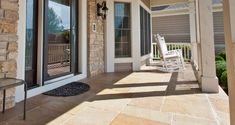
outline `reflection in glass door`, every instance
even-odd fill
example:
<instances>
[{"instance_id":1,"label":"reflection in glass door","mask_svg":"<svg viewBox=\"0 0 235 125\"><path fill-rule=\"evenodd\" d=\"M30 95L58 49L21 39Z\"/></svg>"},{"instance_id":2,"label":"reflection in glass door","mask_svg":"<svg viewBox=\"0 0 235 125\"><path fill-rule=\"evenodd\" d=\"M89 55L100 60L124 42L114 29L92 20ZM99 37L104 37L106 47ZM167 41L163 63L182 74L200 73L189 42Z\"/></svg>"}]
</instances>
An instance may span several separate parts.
<instances>
[{"instance_id":1,"label":"reflection in glass door","mask_svg":"<svg viewBox=\"0 0 235 125\"><path fill-rule=\"evenodd\" d=\"M37 86L36 82L37 68L37 0L27 0L26 3L26 18L26 32L25 55L25 81L27 82L28 86L28 88L31 88Z\"/></svg>"},{"instance_id":2,"label":"reflection in glass door","mask_svg":"<svg viewBox=\"0 0 235 125\"><path fill-rule=\"evenodd\" d=\"M76 58L75 50L74 46L76 46L76 41L75 37L76 29L76 18L71 18L76 15L73 12L77 9L71 5L76 4L74 0L45 0L45 7L46 5L45 12L45 16L44 45L44 80L47 80L66 75L75 73L74 72L75 64L75 56Z\"/></svg>"}]
</instances>

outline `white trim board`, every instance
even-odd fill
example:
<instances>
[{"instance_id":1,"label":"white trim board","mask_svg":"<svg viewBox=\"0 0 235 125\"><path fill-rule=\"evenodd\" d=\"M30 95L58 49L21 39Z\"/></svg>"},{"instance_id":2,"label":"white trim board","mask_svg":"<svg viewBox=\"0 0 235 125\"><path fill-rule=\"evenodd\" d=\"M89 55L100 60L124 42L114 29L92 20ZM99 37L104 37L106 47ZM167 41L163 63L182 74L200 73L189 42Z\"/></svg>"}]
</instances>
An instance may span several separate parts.
<instances>
[{"instance_id":1,"label":"white trim board","mask_svg":"<svg viewBox=\"0 0 235 125\"><path fill-rule=\"evenodd\" d=\"M146 4L142 2L142 0L139 1L140 6L144 8L144 9L150 13L151 13L151 8L149 8L149 7L145 5Z\"/></svg>"},{"instance_id":2,"label":"white trim board","mask_svg":"<svg viewBox=\"0 0 235 125\"><path fill-rule=\"evenodd\" d=\"M17 30L18 39L17 44L18 42L18 49L17 66L17 78L22 79L24 79L25 75L24 71L25 67L25 59L24 61L25 53L25 40L26 42L24 35L25 37L26 31L24 30L26 26L26 1L24 0L19 0L19 18ZM22 100L24 96L24 94L23 96L24 90L23 85L21 86L16 87L15 96L15 100L16 102ZM22 58L23 56L23 60Z\"/></svg>"},{"instance_id":3,"label":"white trim board","mask_svg":"<svg viewBox=\"0 0 235 125\"><path fill-rule=\"evenodd\" d=\"M133 58L115 58L115 63L133 63Z\"/></svg>"},{"instance_id":4,"label":"white trim board","mask_svg":"<svg viewBox=\"0 0 235 125\"><path fill-rule=\"evenodd\" d=\"M190 13L190 9L189 11L190 8L186 8L182 9L174 9L168 10L156 11L152 11L152 17L157 17L168 16L181 15L188 14ZM220 4L216 4L218 5L213 5L213 12L222 12L223 10L222 5Z\"/></svg>"}]
</instances>

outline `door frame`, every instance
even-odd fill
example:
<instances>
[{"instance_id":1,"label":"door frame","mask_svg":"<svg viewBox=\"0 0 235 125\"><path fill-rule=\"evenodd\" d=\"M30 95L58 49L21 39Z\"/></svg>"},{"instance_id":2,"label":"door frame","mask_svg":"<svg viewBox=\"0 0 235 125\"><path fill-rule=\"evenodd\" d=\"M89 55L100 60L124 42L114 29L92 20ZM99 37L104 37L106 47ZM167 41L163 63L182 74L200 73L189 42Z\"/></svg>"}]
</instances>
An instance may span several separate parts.
<instances>
[{"instance_id":1,"label":"door frame","mask_svg":"<svg viewBox=\"0 0 235 125\"><path fill-rule=\"evenodd\" d=\"M33 10L34 8L33 16L34 14L33 19L34 17L33 24L34 22L33 26L34 30L33 33L34 36L33 41L34 43L32 47L33 47L32 68L32 72L31 70L32 74L32 80L30 84L35 84L31 87L33 88L35 85L35 87L38 86L37 81L37 63L38 47L38 6L39 4L37 0L34 0L33 7L34 7ZM27 72L25 68L25 79L26 81L28 80L27 75L29 71L28 70ZM26 1L26 14L27 12L27 0ZM25 39L27 40L26 37ZM30 89L32 88L27 88ZM25 21L27 22L27 20ZM27 25L27 23L25 24ZM27 44L26 42L25 44ZM27 32L26 33L27 35Z\"/></svg>"},{"instance_id":2,"label":"door frame","mask_svg":"<svg viewBox=\"0 0 235 125\"><path fill-rule=\"evenodd\" d=\"M39 5L38 12L39 10L38 31L38 54L37 59L38 57L37 66L37 82L40 86L39 87L28 90L28 98L35 96L48 91L59 87L67 84L71 82L78 81L82 79L87 78L87 58L88 49L87 40L87 30L88 26L87 19L88 10L87 9L87 4L88 6L87 0L78 0L78 8L79 22L78 26L79 34L77 34L78 38L78 42L79 48L78 50L79 54L78 58L79 63L78 74L73 76L62 79L63 78L53 79L53 80L52 84L48 84L43 86L42 78L43 76L43 61L42 57L43 53L43 19L43 10L44 0L39 0ZM20 0L19 3L19 24L22 24L17 26L17 31L19 47L18 46L17 71L17 78L22 79L24 79L25 65L25 36L26 14L26 1L24 0ZM16 86L15 97L15 101L18 102L22 101L24 99L23 86L18 86L17 88Z\"/></svg>"}]
</instances>

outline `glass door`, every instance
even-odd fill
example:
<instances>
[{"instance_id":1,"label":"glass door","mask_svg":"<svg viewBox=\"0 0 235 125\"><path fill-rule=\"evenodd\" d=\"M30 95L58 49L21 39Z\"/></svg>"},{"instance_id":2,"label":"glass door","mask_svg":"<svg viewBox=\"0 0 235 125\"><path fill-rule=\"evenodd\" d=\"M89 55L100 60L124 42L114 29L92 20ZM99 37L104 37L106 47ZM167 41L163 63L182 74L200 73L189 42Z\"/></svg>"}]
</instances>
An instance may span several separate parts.
<instances>
[{"instance_id":1,"label":"glass door","mask_svg":"<svg viewBox=\"0 0 235 125\"><path fill-rule=\"evenodd\" d=\"M77 15L76 0L45 0L45 10L44 17L45 21L44 26L44 81L71 74L74 74L76 71L77 59L77 55L78 55L76 51L77 41L76 32L77 34Z\"/></svg>"},{"instance_id":2,"label":"glass door","mask_svg":"<svg viewBox=\"0 0 235 125\"><path fill-rule=\"evenodd\" d=\"M26 18L26 42L25 47L26 45L25 54L25 81L27 82L28 86L28 88L31 88L37 86L36 81L37 77L37 4L38 0L26 0Z\"/></svg>"}]
</instances>

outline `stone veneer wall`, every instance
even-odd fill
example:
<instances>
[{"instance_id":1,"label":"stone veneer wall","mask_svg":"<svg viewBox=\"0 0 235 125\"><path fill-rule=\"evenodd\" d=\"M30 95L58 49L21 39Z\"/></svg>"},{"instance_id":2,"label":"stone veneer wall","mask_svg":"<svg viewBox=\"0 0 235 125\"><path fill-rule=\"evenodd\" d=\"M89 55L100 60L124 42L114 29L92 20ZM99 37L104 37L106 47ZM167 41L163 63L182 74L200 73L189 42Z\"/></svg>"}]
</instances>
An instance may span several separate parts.
<instances>
[{"instance_id":1,"label":"stone veneer wall","mask_svg":"<svg viewBox=\"0 0 235 125\"><path fill-rule=\"evenodd\" d=\"M105 46L104 45L104 22L102 18L96 16L96 5L97 3L101 3L104 0L88 0L88 75L92 77L93 76L103 73L104 73L105 66L104 55ZM92 31L92 27L93 23L95 23L97 28L97 31L95 32Z\"/></svg>"},{"instance_id":2,"label":"stone veneer wall","mask_svg":"<svg viewBox=\"0 0 235 125\"><path fill-rule=\"evenodd\" d=\"M16 77L17 63L16 61L17 57L17 50L18 46L17 41L18 37L17 36L17 22L19 17L18 10L19 9L18 0L0 0L0 78L4 77L5 72L7 77ZM7 109L13 107L15 104L15 90L14 88L12 89L8 89L6 93L6 107ZM0 112L2 109L2 91L0 91Z\"/></svg>"}]
</instances>

